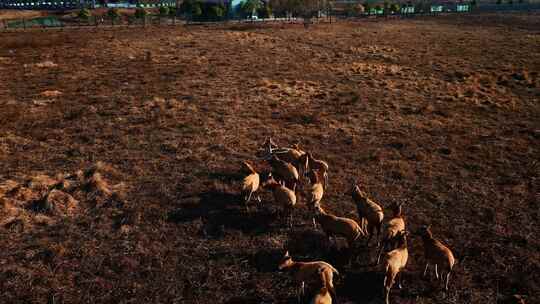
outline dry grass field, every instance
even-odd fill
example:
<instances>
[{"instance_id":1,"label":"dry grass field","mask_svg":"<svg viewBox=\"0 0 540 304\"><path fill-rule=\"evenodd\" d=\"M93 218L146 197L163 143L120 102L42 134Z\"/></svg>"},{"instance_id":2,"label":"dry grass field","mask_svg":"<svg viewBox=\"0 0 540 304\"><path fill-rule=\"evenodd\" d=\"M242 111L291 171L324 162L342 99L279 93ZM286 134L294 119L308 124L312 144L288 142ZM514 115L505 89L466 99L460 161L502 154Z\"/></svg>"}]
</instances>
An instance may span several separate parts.
<instances>
[{"instance_id":1,"label":"dry grass field","mask_svg":"<svg viewBox=\"0 0 540 304\"><path fill-rule=\"evenodd\" d=\"M358 248L359 262L346 268L345 240L329 246L322 232L314 229L304 201L296 208L294 226L288 230L277 216L278 209L268 191L262 191L262 203L247 214L237 194L242 176L241 160L251 160L259 171L268 172L269 166L254 156L268 135L283 146L297 142L330 164L330 186L322 202L326 209L338 215L356 218L356 209L347 192L352 178L357 178L367 193L385 208L395 201L408 200L404 210L411 233L422 225L432 224L433 233L452 248L458 260L447 294L435 282L421 277L424 264L421 240L413 234L409 240L410 260L404 274L404 288L392 290L392 303L503 303L508 296L523 295L528 303L540 303L539 165L540 153L540 14L516 14L319 24L307 30L298 25L200 27L17 32L0 34L0 281L1 303L296 303L295 287L289 275L277 271L277 263L286 248L297 260L327 260L342 272L336 279L337 303L382 303L382 274L370 262L376 249ZM63 183L45 198L42 190L63 178ZM91 166L101 161L96 176Z\"/></svg>"}]
</instances>

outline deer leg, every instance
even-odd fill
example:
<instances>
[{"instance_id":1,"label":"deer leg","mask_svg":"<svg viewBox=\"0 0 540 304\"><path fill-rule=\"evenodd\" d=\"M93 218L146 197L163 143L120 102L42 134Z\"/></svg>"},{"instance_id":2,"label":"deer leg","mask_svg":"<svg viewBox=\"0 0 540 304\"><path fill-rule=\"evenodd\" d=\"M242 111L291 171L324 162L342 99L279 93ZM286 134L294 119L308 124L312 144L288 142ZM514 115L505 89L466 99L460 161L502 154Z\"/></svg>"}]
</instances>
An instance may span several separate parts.
<instances>
[{"instance_id":1,"label":"deer leg","mask_svg":"<svg viewBox=\"0 0 540 304\"><path fill-rule=\"evenodd\" d=\"M385 303L387 304L391 303L389 301L390 287L391 286L385 286Z\"/></svg>"},{"instance_id":2,"label":"deer leg","mask_svg":"<svg viewBox=\"0 0 540 304\"><path fill-rule=\"evenodd\" d=\"M366 247L369 247L369 244L371 239L373 235L374 229L375 228L372 224L371 226L368 222L368 230L369 236L367 240Z\"/></svg>"},{"instance_id":3,"label":"deer leg","mask_svg":"<svg viewBox=\"0 0 540 304\"><path fill-rule=\"evenodd\" d=\"M427 273L429 264L430 263L426 263L425 269L423 275L425 277Z\"/></svg>"},{"instance_id":4,"label":"deer leg","mask_svg":"<svg viewBox=\"0 0 540 304\"><path fill-rule=\"evenodd\" d=\"M292 228L293 224L293 213L291 208L289 211L289 227Z\"/></svg>"},{"instance_id":5,"label":"deer leg","mask_svg":"<svg viewBox=\"0 0 540 304\"><path fill-rule=\"evenodd\" d=\"M250 202L252 195L252 193L254 192L250 191L245 201L246 211L247 212L249 213L249 207L248 203Z\"/></svg>"},{"instance_id":6,"label":"deer leg","mask_svg":"<svg viewBox=\"0 0 540 304\"><path fill-rule=\"evenodd\" d=\"M377 265L379 264L380 260L380 258L382 254L385 244L383 243L384 244L380 247L377 258Z\"/></svg>"},{"instance_id":7,"label":"deer leg","mask_svg":"<svg viewBox=\"0 0 540 304\"><path fill-rule=\"evenodd\" d=\"M380 222L376 228L377 228L377 247L381 246L380 245L380 235L382 227L382 221L381 224Z\"/></svg>"}]
</instances>

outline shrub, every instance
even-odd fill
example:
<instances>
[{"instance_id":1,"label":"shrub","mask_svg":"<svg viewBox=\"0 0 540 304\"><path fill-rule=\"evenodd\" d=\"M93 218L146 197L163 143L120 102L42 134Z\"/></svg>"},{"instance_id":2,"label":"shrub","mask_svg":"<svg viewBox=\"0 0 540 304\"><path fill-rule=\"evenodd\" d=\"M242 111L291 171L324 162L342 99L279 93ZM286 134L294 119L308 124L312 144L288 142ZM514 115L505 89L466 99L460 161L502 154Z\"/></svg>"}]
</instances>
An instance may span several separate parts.
<instances>
[{"instance_id":1,"label":"shrub","mask_svg":"<svg viewBox=\"0 0 540 304\"><path fill-rule=\"evenodd\" d=\"M222 17L224 13L224 9L218 5L215 5L210 7L210 16L214 18L220 18Z\"/></svg>"},{"instance_id":2,"label":"shrub","mask_svg":"<svg viewBox=\"0 0 540 304\"><path fill-rule=\"evenodd\" d=\"M116 19L120 17L120 14L118 10L114 8L110 8L112 9L109 9L107 13L108 17L110 17L112 19Z\"/></svg>"},{"instance_id":3,"label":"shrub","mask_svg":"<svg viewBox=\"0 0 540 304\"><path fill-rule=\"evenodd\" d=\"M347 16L351 17L355 15L356 14L355 5L354 3L351 3L347 4L347 5L345 9L346 13Z\"/></svg>"},{"instance_id":4,"label":"shrub","mask_svg":"<svg viewBox=\"0 0 540 304\"><path fill-rule=\"evenodd\" d=\"M139 19L143 19L148 14L146 10L143 8L137 8L135 12L135 17Z\"/></svg>"},{"instance_id":5,"label":"shrub","mask_svg":"<svg viewBox=\"0 0 540 304\"><path fill-rule=\"evenodd\" d=\"M387 14L390 10L390 6L391 6L389 2L385 1L383 4L384 13Z\"/></svg>"},{"instance_id":6,"label":"shrub","mask_svg":"<svg viewBox=\"0 0 540 304\"><path fill-rule=\"evenodd\" d=\"M248 0L244 2L241 5L240 9L243 14L247 16L252 16L255 11L260 7L260 2L257 0Z\"/></svg>"},{"instance_id":7,"label":"shrub","mask_svg":"<svg viewBox=\"0 0 540 304\"><path fill-rule=\"evenodd\" d=\"M78 12L78 18L85 20L89 19L91 17L91 13L90 10L84 8L82 9Z\"/></svg>"},{"instance_id":8,"label":"shrub","mask_svg":"<svg viewBox=\"0 0 540 304\"><path fill-rule=\"evenodd\" d=\"M174 7L170 7L169 10L169 16L176 16L177 14L177 9Z\"/></svg>"},{"instance_id":9,"label":"shrub","mask_svg":"<svg viewBox=\"0 0 540 304\"><path fill-rule=\"evenodd\" d=\"M363 7L365 12L369 13L372 7L371 6L368 2L364 2Z\"/></svg>"},{"instance_id":10,"label":"shrub","mask_svg":"<svg viewBox=\"0 0 540 304\"><path fill-rule=\"evenodd\" d=\"M188 14L192 12L192 9L193 5L192 1L186 0L182 2L179 8L180 12L180 13L184 14Z\"/></svg>"},{"instance_id":11,"label":"shrub","mask_svg":"<svg viewBox=\"0 0 540 304\"><path fill-rule=\"evenodd\" d=\"M169 15L169 7L165 6L161 6L159 9L159 15L161 16L165 16Z\"/></svg>"},{"instance_id":12,"label":"shrub","mask_svg":"<svg viewBox=\"0 0 540 304\"><path fill-rule=\"evenodd\" d=\"M192 16L196 16L197 17L202 15L202 11L200 3L196 2L192 4L191 8L191 12Z\"/></svg>"},{"instance_id":13,"label":"shrub","mask_svg":"<svg viewBox=\"0 0 540 304\"><path fill-rule=\"evenodd\" d=\"M390 5L390 11L394 13L399 13L400 9L400 5L398 3L394 3Z\"/></svg>"}]
</instances>

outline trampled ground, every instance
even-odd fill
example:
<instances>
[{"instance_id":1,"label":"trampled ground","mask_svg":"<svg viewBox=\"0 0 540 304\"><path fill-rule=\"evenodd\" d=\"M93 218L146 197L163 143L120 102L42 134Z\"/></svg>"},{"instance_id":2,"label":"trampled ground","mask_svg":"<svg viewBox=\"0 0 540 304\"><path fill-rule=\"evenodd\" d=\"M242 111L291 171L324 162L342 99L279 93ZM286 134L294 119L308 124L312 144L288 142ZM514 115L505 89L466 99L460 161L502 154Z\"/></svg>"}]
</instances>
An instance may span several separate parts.
<instances>
[{"instance_id":1,"label":"trampled ground","mask_svg":"<svg viewBox=\"0 0 540 304\"><path fill-rule=\"evenodd\" d=\"M0 303L295 303L294 286L287 274L278 272L275 265L286 248L299 260L323 259L337 266L342 275L336 281L339 303L380 303L382 276L369 263L364 248L359 251L359 264L345 268L344 242L328 247L322 232L314 230L303 201L297 210L293 230L283 227L269 193L264 191L262 204L246 215L236 195L242 175L240 161L249 159L263 172L269 168L254 156L267 135L283 146L298 142L330 165L330 185L322 204L337 215L356 217L355 206L345 192L356 177L371 196L386 208L395 200L407 200L406 212L409 231L431 222L434 233L453 249L458 261L448 294L420 276L423 269L421 240L413 236L409 241L411 257L405 273L404 289L392 291L392 303L496 303L496 299L515 294L526 295L528 304L540 301L539 177L540 139L540 15L485 15L429 19L350 22L314 25L308 31L299 25L197 27L0 33L0 258ZM104 163L103 181L58 189L52 212L40 197L40 189L59 174L74 173L99 161Z\"/></svg>"}]
</instances>

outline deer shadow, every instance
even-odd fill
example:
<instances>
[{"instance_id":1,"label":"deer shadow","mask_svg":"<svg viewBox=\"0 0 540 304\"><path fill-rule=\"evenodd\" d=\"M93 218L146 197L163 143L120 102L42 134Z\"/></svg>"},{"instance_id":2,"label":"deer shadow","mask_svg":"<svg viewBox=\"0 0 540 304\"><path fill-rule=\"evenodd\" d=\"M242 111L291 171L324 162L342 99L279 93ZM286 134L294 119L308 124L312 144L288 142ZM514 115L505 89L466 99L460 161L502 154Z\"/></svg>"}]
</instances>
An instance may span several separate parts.
<instances>
[{"instance_id":1,"label":"deer shadow","mask_svg":"<svg viewBox=\"0 0 540 304\"><path fill-rule=\"evenodd\" d=\"M354 301L357 303L383 303L382 299L382 295L384 275L383 273L375 271L349 271L344 273L341 282L337 286L336 292L339 297L343 297Z\"/></svg>"},{"instance_id":2,"label":"deer shadow","mask_svg":"<svg viewBox=\"0 0 540 304\"><path fill-rule=\"evenodd\" d=\"M225 190L211 190L189 197L185 197L181 200L179 208L168 213L168 222L181 223L188 222L201 219L204 224L202 229L203 233L210 236L217 237L224 234L227 229L237 230L249 234L262 234L271 231L272 225L276 218L276 213L269 208L265 208L260 206L255 206L255 200L251 201L249 211L245 208L242 196L238 194L229 192Z\"/></svg>"},{"instance_id":3,"label":"deer shadow","mask_svg":"<svg viewBox=\"0 0 540 304\"><path fill-rule=\"evenodd\" d=\"M251 304L272 303L276 303L275 299L273 300L265 300L260 298L256 296L236 296L222 303L225 304ZM298 298L292 296L287 298L280 302L278 303L289 304L298 304L297 299Z\"/></svg>"}]
</instances>

